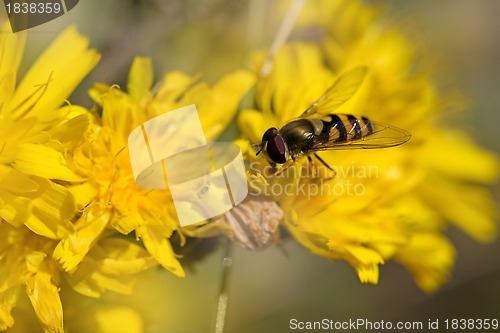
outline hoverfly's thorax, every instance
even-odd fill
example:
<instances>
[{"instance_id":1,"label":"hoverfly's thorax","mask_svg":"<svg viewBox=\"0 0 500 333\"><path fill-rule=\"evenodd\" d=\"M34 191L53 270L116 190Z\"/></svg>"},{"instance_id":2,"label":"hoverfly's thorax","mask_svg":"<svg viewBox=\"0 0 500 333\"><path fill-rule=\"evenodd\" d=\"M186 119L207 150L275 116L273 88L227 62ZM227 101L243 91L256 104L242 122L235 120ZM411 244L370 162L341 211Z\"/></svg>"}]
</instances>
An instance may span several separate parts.
<instances>
[{"instance_id":1,"label":"hoverfly's thorax","mask_svg":"<svg viewBox=\"0 0 500 333\"><path fill-rule=\"evenodd\" d=\"M289 122L281 128L279 131L283 139L286 143L289 150L293 153L297 153L302 151L308 147L311 143L315 136L315 127L311 121L307 119L296 119Z\"/></svg>"}]
</instances>

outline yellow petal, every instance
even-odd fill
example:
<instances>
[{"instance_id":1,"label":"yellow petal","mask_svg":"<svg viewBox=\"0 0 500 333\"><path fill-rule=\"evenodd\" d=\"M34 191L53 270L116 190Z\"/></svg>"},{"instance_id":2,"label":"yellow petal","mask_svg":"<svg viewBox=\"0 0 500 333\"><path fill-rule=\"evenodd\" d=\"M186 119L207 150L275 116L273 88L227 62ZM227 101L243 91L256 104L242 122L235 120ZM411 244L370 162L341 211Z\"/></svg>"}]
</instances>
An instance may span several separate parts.
<instances>
[{"instance_id":1,"label":"yellow petal","mask_svg":"<svg viewBox=\"0 0 500 333\"><path fill-rule=\"evenodd\" d=\"M0 294L6 291L22 284L22 278L26 273L26 265L23 259L25 248L25 244L29 238L25 237L27 229L22 227L21 228L13 227L6 223L0 223L0 250L1 256L0 275Z\"/></svg>"},{"instance_id":2,"label":"yellow petal","mask_svg":"<svg viewBox=\"0 0 500 333\"><path fill-rule=\"evenodd\" d=\"M69 104L56 109L49 112L42 113L37 115L36 119L50 129L48 129L52 134L55 126L62 123L79 116L84 115L90 117L91 113L85 108L77 105ZM82 132L78 133L83 136L86 133Z\"/></svg>"},{"instance_id":3,"label":"yellow petal","mask_svg":"<svg viewBox=\"0 0 500 333\"><path fill-rule=\"evenodd\" d=\"M399 215L404 222L405 220L405 228L410 232L433 232L442 229L446 224L439 212L426 203L426 199L421 198L416 191L413 191L405 195L400 195L399 198L393 201L394 204L395 214Z\"/></svg>"},{"instance_id":4,"label":"yellow petal","mask_svg":"<svg viewBox=\"0 0 500 333\"><path fill-rule=\"evenodd\" d=\"M145 98L149 96L149 92L152 86L153 82L153 74L154 76L151 60L150 58L136 57L133 62L133 63L129 72L127 89L128 93L134 101L139 102Z\"/></svg>"},{"instance_id":5,"label":"yellow petal","mask_svg":"<svg viewBox=\"0 0 500 333\"><path fill-rule=\"evenodd\" d=\"M461 184L437 176L431 177L421 187L422 194L426 200L428 205L438 212L442 217L458 226L479 241L486 242L491 242L496 238L497 230L495 203L490 192L485 188L478 186L465 184Z\"/></svg>"},{"instance_id":6,"label":"yellow petal","mask_svg":"<svg viewBox=\"0 0 500 333\"><path fill-rule=\"evenodd\" d=\"M5 105L12 95L16 84L16 74L18 71L24 52L26 37L26 33L24 32L12 33L7 20L4 20L0 25L0 101L0 105Z\"/></svg>"},{"instance_id":7,"label":"yellow petal","mask_svg":"<svg viewBox=\"0 0 500 333\"><path fill-rule=\"evenodd\" d=\"M473 144L470 139L459 133L452 133L452 132L441 134L435 131L428 139L429 141L426 148L420 150L419 159L429 167L442 173L460 180L464 180L485 183L491 183L497 179L499 171L499 162L497 156Z\"/></svg>"},{"instance_id":8,"label":"yellow petal","mask_svg":"<svg viewBox=\"0 0 500 333\"><path fill-rule=\"evenodd\" d=\"M103 109L102 114L102 119L103 125L108 127L116 133L114 137L116 146L124 147L128 144L126 140L132 130L146 120L145 115L141 110L140 104L133 102L129 96L116 89L110 89L107 94L102 95L101 100Z\"/></svg>"},{"instance_id":9,"label":"yellow petal","mask_svg":"<svg viewBox=\"0 0 500 333\"><path fill-rule=\"evenodd\" d=\"M365 38L352 49L349 58L345 59L344 64L347 68L361 64L370 66L373 71L377 71L387 79L384 84L388 86L394 85L394 81L399 80L400 76L408 70L414 60L415 49L413 45L407 40L403 36L399 31L395 30L390 31L373 29L370 33L367 33Z\"/></svg>"},{"instance_id":10,"label":"yellow petal","mask_svg":"<svg viewBox=\"0 0 500 333\"><path fill-rule=\"evenodd\" d=\"M262 136L267 129L275 124L267 124L263 118L262 112L254 110L242 110L239 114L237 120L239 128L246 137L253 143L260 143Z\"/></svg>"},{"instance_id":11,"label":"yellow petal","mask_svg":"<svg viewBox=\"0 0 500 333\"><path fill-rule=\"evenodd\" d=\"M410 242L407 247L401 249L396 256L396 260L406 266L413 276L415 280L422 290L429 292L435 292L448 278L449 272L453 265L455 257L455 251L453 246L448 239L437 233L423 233L421 234L414 234Z\"/></svg>"},{"instance_id":12,"label":"yellow petal","mask_svg":"<svg viewBox=\"0 0 500 333\"><path fill-rule=\"evenodd\" d=\"M15 90L16 80L16 73L14 72L9 72L2 74L0 72L0 105L6 105L7 103L11 98ZM2 70L1 65L0 63L0 71ZM4 118L8 118L8 115L7 117ZM2 61L1 59L0 62Z\"/></svg>"},{"instance_id":13,"label":"yellow petal","mask_svg":"<svg viewBox=\"0 0 500 333\"><path fill-rule=\"evenodd\" d=\"M79 34L74 26L65 30L38 58L34 65L30 68L17 88L10 104L10 108L15 116L24 116L28 111L33 115L55 109L63 103L82 80L98 62L100 56L96 51L87 49L89 42L87 38ZM35 94L37 98L29 98Z\"/></svg>"},{"instance_id":14,"label":"yellow petal","mask_svg":"<svg viewBox=\"0 0 500 333\"><path fill-rule=\"evenodd\" d=\"M379 269L378 265L374 264L370 264L372 265L364 265L356 266L356 271L361 282L364 283L376 284L378 283L379 275Z\"/></svg>"},{"instance_id":15,"label":"yellow petal","mask_svg":"<svg viewBox=\"0 0 500 333\"><path fill-rule=\"evenodd\" d=\"M13 226L19 227L25 223L31 213L32 203L30 199L22 196L20 194L36 192L39 188L38 183L33 180L28 176L12 168L0 165L0 217L2 218Z\"/></svg>"},{"instance_id":16,"label":"yellow petal","mask_svg":"<svg viewBox=\"0 0 500 333\"><path fill-rule=\"evenodd\" d=\"M192 77L182 72L178 71L173 71L164 75L162 82L156 95L154 99L161 102L165 102L179 100L182 96L198 79L198 77Z\"/></svg>"},{"instance_id":17,"label":"yellow petal","mask_svg":"<svg viewBox=\"0 0 500 333\"><path fill-rule=\"evenodd\" d=\"M200 117L207 141L213 140L217 138L233 119L236 113L239 104L246 93L253 85L255 81L254 75L247 71L242 70L238 70L226 75L219 80L212 89L211 98L207 101L199 106Z\"/></svg>"},{"instance_id":18,"label":"yellow petal","mask_svg":"<svg viewBox=\"0 0 500 333\"><path fill-rule=\"evenodd\" d=\"M135 279L134 275L158 264L158 262L142 247L136 243L127 240L116 238L106 238L100 240L93 246L91 250L83 259L74 272L68 277L68 281L73 288L80 293L89 297L100 297L102 293L108 290L124 294L132 294L135 283Z\"/></svg>"},{"instance_id":19,"label":"yellow petal","mask_svg":"<svg viewBox=\"0 0 500 333\"><path fill-rule=\"evenodd\" d=\"M0 292L0 331L3 331L13 326L14 322L14 319L11 313L12 309L16 305L19 294L19 287L15 287L7 290L3 292Z\"/></svg>"},{"instance_id":20,"label":"yellow petal","mask_svg":"<svg viewBox=\"0 0 500 333\"><path fill-rule=\"evenodd\" d=\"M214 237L219 235L223 233L231 237L234 232L232 227L228 224L223 222L210 222L206 224L198 227L185 227L182 229L183 233L190 237L197 238L205 238Z\"/></svg>"},{"instance_id":21,"label":"yellow petal","mask_svg":"<svg viewBox=\"0 0 500 333\"><path fill-rule=\"evenodd\" d=\"M76 209L80 211L84 209L88 205L95 199L98 193L98 189L92 184L88 182L84 182L86 183L65 186L70 191L74 198L76 205Z\"/></svg>"},{"instance_id":22,"label":"yellow petal","mask_svg":"<svg viewBox=\"0 0 500 333\"><path fill-rule=\"evenodd\" d=\"M384 260L380 254L373 250L362 246L354 246L350 245L348 246L343 246L341 251L346 251L350 255L363 266L375 264L383 264ZM331 249L336 249L333 245Z\"/></svg>"},{"instance_id":23,"label":"yellow petal","mask_svg":"<svg viewBox=\"0 0 500 333\"><path fill-rule=\"evenodd\" d=\"M39 188L38 184L28 176L16 170L6 166L0 165L0 188L13 192L18 193L36 192Z\"/></svg>"},{"instance_id":24,"label":"yellow petal","mask_svg":"<svg viewBox=\"0 0 500 333\"><path fill-rule=\"evenodd\" d=\"M4 128L0 128L0 163L5 164L11 164L17 152L19 145L26 143L38 143L42 144L48 142L51 136L45 131L45 126L39 123L38 119L32 118L28 118L16 121L12 124L5 124L9 127Z\"/></svg>"},{"instance_id":25,"label":"yellow petal","mask_svg":"<svg viewBox=\"0 0 500 333\"><path fill-rule=\"evenodd\" d=\"M59 125L54 127L50 132L53 140L56 140L66 145L74 145L80 142L85 136L85 134L90 124L90 119L89 115L85 114L81 114L68 120Z\"/></svg>"},{"instance_id":26,"label":"yellow petal","mask_svg":"<svg viewBox=\"0 0 500 333\"><path fill-rule=\"evenodd\" d=\"M116 230L125 235L129 234L132 231L145 224L145 222L141 215L137 211L132 213L124 216L114 218L111 222L111 226L113 226Z\"/></svg>"},{"instance_id":27,"label":"yellow petal","mask_svg":"<svg viewBox=\"0 0 500 333\"><path fill-rule=\"evenodd\" d=\"M400 227L398 218L394 216L394 213L384 212L381 206L378 212L365 212L366 215L349 215L338 214L334 219L335 210L331 208L327 208L322 212L302 223L303 228L328 236L331 240L331 246L339 245L340 246L346 246L346 244L366 244L389 243L397 245L403 245L407 243L407 236ZM377 259L372 262L379 262Z\"/></svg>"},{"instance_id":28,"label":"yellow petal","mask_svg":"<svg viewBox=\"0 0 500 333\"><path fill-rule=\"evenodd\" d=\"M11 193L0 190L0 218L4 219L8 223L15 227L19 227L26 223L31 213L32 207L32 203L30 199L13 195Z\"/></svg>"},{"instance_id":29,"label":"yellow petal","mask_svg":"<svg viewBox=\"0 0 500 333\"><path fill-rule=\"evenodd\" d=\"M59 294L59 289L54 284L52 280L52 275L46 271L39 268L37 273L26 278L26 291L35 311L36 314L46 332L58 332L63 333L63 309Z\"/></svg>"},{"instance_id":30,"label":"yellow petal","mask_svg":"<svg viewBox=\"0 0 500 333\"><path fill-rule=\"evenodd\" d=\"M316 45L303 43L292 43L282 47L276 56L272 73L266 78L260 81L256 86L256 101L258 106L264 113L272 115L276 118L280 126L285 122L297 117L309 106L324 93L329 86L333 83L333 76L329 69L324 66L320 49ZM295 69L290 72L290 68Z\"/></svg>"},{"instance_id":31,"label":"yellow petal","mask_svg":"<svg viewBox=\"0 0 500 333\"><path fill-rule=\"evenodd\" d=\"M88 93L89 95L95 103L102 106L102 96L103 96L108 93L111 89L118 89L120 88L116 85L112 87L106 84L100 83L96 83L89 89Z\"/></svg>"},{"instance_id":32,"label":"yellow petal","mask_svg":"<svg viewBox=\"0 0 500 333\"><path fill-rule=\"evenodd\" d=\"M32 144L19 145L14 162L14 167L18 170L33 175L49 179L55 179L73 182L78 182L83 181L83 178L77 175L69 168L63 155L58 151L42 145Z\"/></svg>"},{"instance_id":33,"label":"yellow petal","mask_svg":"<svg viewBox=\"0 0 500 333\"><path fill-rule=\"evenodd\" d=\"M27 194L26 196L31 199L32 207L31 213L25 223L27 227L37 234L52 239L60 239L69 235L73 230L73 224L69 221L75 215L75 205L74 200L70 192L63 186L44 180L38 180L40 190L33 194Z\"/></svg>"},{"instance_id":34,"label":"yellow petal","mask_svg":"<svg viewBox=\"0 0 500 333\"><path fill-rule=\"evenodd\" d=\"M178 260L176 259L170 243L162 234L160 227L142 226L136 230L138 237L141 238L148 252L165 268L169 270L176 275L183 278L185 275L184 271Z\"/></svg>"},{"instance_id":35,"label":"yellow petal","mask_svg":"<svg viewBox=\"0 0 500 333\"><path fill-rule=\"evenodd\" d=\"M93 272L91 277L96 286L102 291L100 292L110 291L123 294L130 295L132 294L135 286L135 279L129 276L120 276L104 274L99 271Z\"/></svg>"},{"instance_id":36,"label":"yellow petal","mask_svg":"<svg viewBox=\"0 0 500 333\"><path fill-rule=\"evenodd\" d=\"M78 265L95 243L107 225L110 217L110 214L109 210L103 210L98 207L98 205L91 205L86 207L81 217L75 225L76 231L72 234L60 241L53 253L53 258L59 261L66 271L71 271Z\"/></svg>"},{"instance_id":37,"label":"yellow petal","mask_svg":"<svg viewBox=\"0 0 500 333\"><path fill-rule=\"evenodd\" d=\"M102 272L103 261L92 258L92 252L86 256L71 275L67 277L68 282L74 290L83 295L94 298L99 298L105 291L112 291L123 294L132 294L135 283L135 279L128 275L110 275Z\"/></svg>"},{"instance_id":38,"label":"yellow petal","mask_svg":"<svg viewBox=\"0 0 500 333\"><path fill-rule=\"evenodd\" d=\"M99 243L100 249L108 255L103 258L102 272L111 275L127 275L139 273L151 267L158 265L157 261L140 245L127 240L115 238L108 238Z\"/></svg>"}]
</instances>

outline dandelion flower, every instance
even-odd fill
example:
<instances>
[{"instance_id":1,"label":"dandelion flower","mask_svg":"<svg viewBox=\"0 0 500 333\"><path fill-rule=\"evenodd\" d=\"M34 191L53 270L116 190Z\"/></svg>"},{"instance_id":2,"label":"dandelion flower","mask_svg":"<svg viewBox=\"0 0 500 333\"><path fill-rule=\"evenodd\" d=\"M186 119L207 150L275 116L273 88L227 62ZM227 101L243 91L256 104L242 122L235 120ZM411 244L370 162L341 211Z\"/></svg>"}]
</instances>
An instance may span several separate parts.
<instances>
[{"instance_id":1,"label":"dandelion flower","mask_svg":"<svg viewBox=\"0 0 500 333\"><path fill-rule=\"evenodd\" d=\"M356 1L320 1L307 3L299 20L299 29L318 28L321 32L321 41L298 41L284 45L276 55L271 73L257 81L255 92L256 108L242 111L237 119L244 138L237 141L247 154L252 176L249 181L259 180L260 193L277 202L285 213L283 224L294 238L313 253L327 258L345 260L353 266L362 282L378 283L380 265L394 259L407 267L420 287L427 292L435 291L447 278L455 257L454 247L442 232L448 225L455 225L480 241L490 241L495 237L494 206L490 193L483 186L496 180L498 164L495 157L474 144L464 131L448 126L442 111L450 102L450 97L437 91L431 72L417 65L417 54L411 42L394 27L378 19L376 10ZM400 147L379 150L331 151L318 153L336 171L333 176L327 172L311 174L313 170L321 170L321 162L301 159L281 173L268 174L269 164L251 148L249 144L260 142L263 133L270 127L278 127L297 117L325 91L339 75L351 68L363 65L370 69L359 91L337 112L358 115L406 129L413 134L411 141ZM254 56L254 68L258 71L264 60L264 53Z\"/></svg>"},{"instance_id":2,"label":"dandelion flower","mask_svg":"<svg viewBox=\"0 0 500 333\"><path fill-rule=\"evenodd\" d=\"M132 174L127 146L127 138L130 132L145 121L170 110L194 103L197 105L207 138L215 138L224 128L223 123L231 119L230 114L235 112L240 98L252 84L252 75L243 71L238 71L224 77L212 89L205 83L197 83L198 79L179 72L169 72L151 93L153 70L150 60L146 58L136 58L130 71L128 86L129 95L116 88L98 84L89 93L102 107L102 116L95 135L90 137L85 152L78 156L79 171L89 179L87 189L74 188L75 194L82 198L80 206L97 205L109 214L107 220L115 230L126 235L135 230L137 238L141 239L146 249L158 263L178 276L184 276L184 272L175 255L168 239L176 231L180 231L170 195L168 191L152 191L135 186ZM81 254L71 246L66 246L55 253L64 265L80 258ZM85 292L88 285L73 285L81 292ZM208 111L218 116L208 119L204 118ZM97 291L90 289L90 296ZM73 267L67 266L69 270Z\"/></svg>"},{"instance_id":3,"label":"dandelion flower","mask_svg":"<svg viewBox=\"0 0 500 333\"><path fill-rule=\"evenodd\" d=\"M0 288L0 329L11 327L14 323L11 311L18 301L20 288L24 287L44 331L63 332L63 308L58 289L68 285L83 296L97 298L107 291L128 294L132 293L136 274L159 264L181 278L185 273L172 249L169 239L176 230L183 238L168 191L152 191L135 186L127 148L127 137L132 130L150 118L179 107L195 103L198 108L207 139L212 139L219 135L233 117L242 96L253 84L253 75L245 71L236 71L225 76L212 87L193 76L178 72L168 73L154 88L152 62L146 58L136 58L129 73L128 94L115 86L96 84L89 93L103 111L99 113L74 105L62 106L69 94L98 61L98 52L87 48L88 40L71 28L61 34L37 61L16 88L16 74L24 43L24 34L2 33L0 43L2 58L0 65L0 113L1 121L0 172L0 252L2 284ZM122 236L134 232L141 243Z\"/></svg>"},{"instance_id":4,"label":"dandelion flower","mask_svg":"<svg viewBox=\"0 0 500 333\"><path fill-rule=\"evenodd\" d=\"M0 281L0 331L10 327L14 322L11 312L19 297L20 290L24 288L45 331L62 331L62 306L58 291L60 276L57 262L53 260L52 253L57 242L73 232L74 227L71 221L76 212L75 201L69 190L62 186L60 181L81 181L80 177L66 166L66 156L83 137L83 132L71 132L71 125L78 123L83 128L89 126L87 110L76 106L61 106L76 86L97 63L99 56L96 50L88 50L88 40L77 33L76 29L70 28L64 31L45 51L31 67L22 80L17 84L17 73L22 57L25 41L25 33L11 33L4 22L1 26L0 41L0 146L0 260ZM25 157L31 154L37 157L34 165L26 165ZM45 164L48 159L54 159L60 163L53 169Z\"/></svg>"},{"instance_id":5,"label":"dandelion flower","mask_svg":"<svg viewBox=\"0 0 500 333\"><path fill-rule=\"evenodd\" d=\"M136 58L130 70L127 93L114 86L96 84L89 93L102 108L102 116L96 118L95 130L74 155L73 169L86 179L85 183L67 187L75 196L76 205L85 211L92 207L93 223L96 228L89 228L89 222L80 224L81 228L62 241L54 251L54 255L67 271L77 270L68 278L74 289L89 296L97 297L105 290L132 292L131 285L127 283L111 286L107 280L95 281L96 271L100 271L105 277L138 272L151 266L137 260L136 265L107 267L108 272L95 263L89 250L98 238L112 231L127 235L134 232L154 261L182 278L185 274L173 251L169 239L176 230L182 236L169 191L153 191L139 187L134 182L127 145L127 137L133 129L149 119L174 109L196 103L207 139L212 139L219 135L236 110L240 99L253 83L253 75L244 71L236 71L223 77L213 88L193 77L180 72L170 72L153 88L153 68L149 58ZM113 253L118 257L130 253L126 246L115 244ZM108 260L108 251L99 251L99 260ZM206 114L214 114L210 119Z\"/></svg>"}]
</instances>

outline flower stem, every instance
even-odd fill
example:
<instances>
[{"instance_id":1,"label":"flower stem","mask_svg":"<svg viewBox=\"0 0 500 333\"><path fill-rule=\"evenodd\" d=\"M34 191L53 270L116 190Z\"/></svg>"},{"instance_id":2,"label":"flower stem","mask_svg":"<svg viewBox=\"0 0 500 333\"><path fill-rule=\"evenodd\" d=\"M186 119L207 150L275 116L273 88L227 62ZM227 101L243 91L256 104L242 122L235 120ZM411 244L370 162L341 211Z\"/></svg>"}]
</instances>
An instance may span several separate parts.
<instances>
[{"instance_id":1,"label":"flower stem","mask_svg":"<svg viewBox=\"0 0 500 333\"><path fill-rule=\"evenodd\" d=\"M232 251L232 243L229 239L225 239L224 250L224 255L222 261L222 273L217 306L216 320L214 333L223 333L227 315L228 293L228 283L230 275L232 264L232 259L231 255Z\"/></svg>"},{"instance_id":2,"label":"flower stem","mask_svg":"<svg viewBox=\"0 0 500 333\"><path fill-rule=\"evenodd\" d=\"M274 57L281 46L286 42L289 37L291 33L296 20L304 5L307 0L292 0L289 8L281 24L277 34L270 48L266 59L261 69L260 73L261 77L265 77L270 74L273 66Z\"/></svg>"}]
</instances>

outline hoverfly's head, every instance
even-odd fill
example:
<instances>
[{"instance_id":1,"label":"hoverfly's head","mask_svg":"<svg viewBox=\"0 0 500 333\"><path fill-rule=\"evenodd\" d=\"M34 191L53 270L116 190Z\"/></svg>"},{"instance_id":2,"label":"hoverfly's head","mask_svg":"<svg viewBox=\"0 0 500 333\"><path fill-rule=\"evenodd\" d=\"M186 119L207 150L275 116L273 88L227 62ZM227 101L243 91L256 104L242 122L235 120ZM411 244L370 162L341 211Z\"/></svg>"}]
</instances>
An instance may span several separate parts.
<instances>
[{"instance_id":1,"label":"hoverfly's head","mask_svg":"<svg viewBox=\"0 0 500 333\"><path fill-rule=\"evenodd\" d=\"M273 127L268 129L264 134L262 138L262 142L260 148L265 158L271 163L275 163L282 164L286 162L288 158L288 151L285 143L283 139L276 128Z\"/></svg>"}]
</instances>

